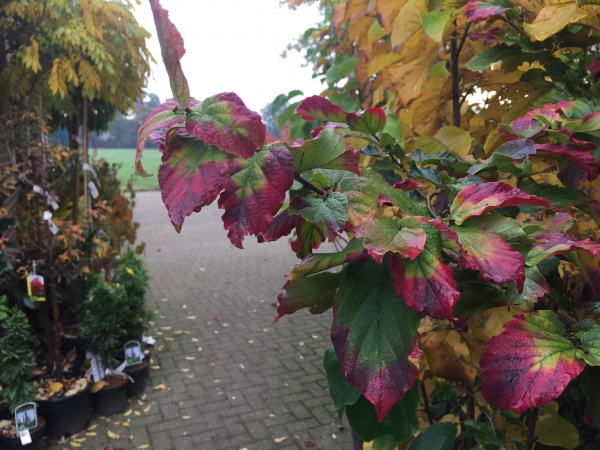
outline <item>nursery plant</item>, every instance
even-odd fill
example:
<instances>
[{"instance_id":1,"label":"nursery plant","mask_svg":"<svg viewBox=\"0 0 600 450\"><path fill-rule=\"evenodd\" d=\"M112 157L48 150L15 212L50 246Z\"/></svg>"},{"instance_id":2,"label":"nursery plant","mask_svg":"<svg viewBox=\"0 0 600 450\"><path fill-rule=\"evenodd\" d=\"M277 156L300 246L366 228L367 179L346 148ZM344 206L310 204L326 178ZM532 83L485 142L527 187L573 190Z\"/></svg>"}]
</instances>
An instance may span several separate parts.
<instances>
[{"instance_id":1,"label":"nursery plant","mask_svg":"<svg viewBox=\"0 0 600 450\"><path fill-rule=\"evenodd\" d=\"M33 372L33 362L34 354L32 346L32 334L28 319L24 312L15 307L9 310L7 317L0 322L0 328L2 332L0 339L0 367L4 368L0 375L0 381L4 386L0 392L0 399L6 401L11 411L23 403L35 401L37 391L31 379Z\"/></svg>"},{"instance_id":2,"label":"nursery plant","mask_svg":"<svg viewBox=\"0 0 600 450\"><path fill-rule=\"evenodd\" d=\"M600 120L597 5L581 2L496 1L356 0L325 2L325 25L305 33L306 52L327 85L322 96L310 96L286 108L280 125L288 121L293 141L265 144L265 124L235 93L222 93L198 101L191 96L180 62L185 52L182 38L158 0L150 0L174 98L157 107L139 129L136 163L137 174L149 176L141 164L144 141L148 138L159 144L163 159L157 175L167 212L177 232L187 216L218 200L228 238L239 249L248 235L263 243L291 236L290 246L301 261L293 267L281 292L275 322L306 307L314 315L333 310L332 349L324 357L337 412L346 411L354 432L380 449L410 441L410 448L540 449L549 446L597 449L600 414L598 393L600 276L598 268L600 196L598 188ZM315 252L324 241L344 242L343 250L335 252ZM277 100L281 107L299 92L295 91Z\"/></svg>"}]
</instances>

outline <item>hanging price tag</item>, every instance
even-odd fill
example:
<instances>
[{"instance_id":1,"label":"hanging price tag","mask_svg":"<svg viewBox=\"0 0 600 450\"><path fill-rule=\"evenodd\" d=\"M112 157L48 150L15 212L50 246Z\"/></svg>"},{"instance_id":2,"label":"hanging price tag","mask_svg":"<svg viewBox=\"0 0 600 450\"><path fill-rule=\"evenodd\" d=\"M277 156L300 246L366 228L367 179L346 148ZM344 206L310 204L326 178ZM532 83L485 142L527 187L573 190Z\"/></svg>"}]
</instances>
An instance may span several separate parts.
<instances>
[{"instance_id":1,"label":"hanging price tag","mask_svg":"<svg viewBox=\"0 0 600 450\"><path fill-rule=\"evenodd\" d=\"M102 362L100 357L95 355L88 351L86 353L86 359L90 359L91 363L92 372L94 383L101 381L105 376L105 372L103 367Z\"/></svg>"},{"instance_id":2,"label":"hanging price tag","mask_svg":"<svg viewBox=\"0 0 600 450\"><path fill-rule=\"evenodd\" d=\"M48 211L44 211L43 216L43 220L47 221L49 227L52 234L56 234L59 230L58 226L52 221L52 213Z\"/></svg>"},{"instance_id":3,"label":"hanging price tag","mask_svg":"<svg viewBox=\"0 0 600 450\"><path fill-rule=\"evenodd\" d=\"M90 164L86 163L84 163L82 167L83 169L84 170L92 174L94 177L97 183L100 184L100 183L99 179L95 170Z\"/></svg>"},{"instance_id":4,"label":"hanging price tag","mask_svg":"<svg viewBox=\"0 0 600 450\"><path fill-rule=\"evenodd\" d=\"M89 180L88 185L89 191L91 196L95 199L99 196L99 193L97 188L93 181Z\"/></svg>"},{"instance_id":5,"label":"hanging price tag","mask_svg":"<svg viewBox=\"0 0 600 450\"><path fill-rule=\"evenodd\" d=\"M46 198L46 200L47 204L51 206L56 211L59 207L58 203L55 200L50 193L42 189L40 186L34 185L33 187L33 191L41 195Z\"/></svg>"}]
</instances>

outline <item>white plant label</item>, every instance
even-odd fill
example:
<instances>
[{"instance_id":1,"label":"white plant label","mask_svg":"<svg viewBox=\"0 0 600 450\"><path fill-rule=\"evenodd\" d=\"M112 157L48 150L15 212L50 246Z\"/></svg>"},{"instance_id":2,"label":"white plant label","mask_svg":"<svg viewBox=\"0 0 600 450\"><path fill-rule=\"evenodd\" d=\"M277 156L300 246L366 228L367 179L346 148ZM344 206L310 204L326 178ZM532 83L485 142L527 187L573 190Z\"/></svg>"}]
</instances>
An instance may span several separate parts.
<instances>
[{"instance_id":1,"label":"white plant label","mask_svg":"<svg viewBox=\"0 0 600 450\"><path fill-rule=\"evenodd\" d=\"M98 198L99 194L98 190L96 186L93 181L89 181L88 184L89 191L91 196L95 199Z\"/></svg>"}]
</instances>

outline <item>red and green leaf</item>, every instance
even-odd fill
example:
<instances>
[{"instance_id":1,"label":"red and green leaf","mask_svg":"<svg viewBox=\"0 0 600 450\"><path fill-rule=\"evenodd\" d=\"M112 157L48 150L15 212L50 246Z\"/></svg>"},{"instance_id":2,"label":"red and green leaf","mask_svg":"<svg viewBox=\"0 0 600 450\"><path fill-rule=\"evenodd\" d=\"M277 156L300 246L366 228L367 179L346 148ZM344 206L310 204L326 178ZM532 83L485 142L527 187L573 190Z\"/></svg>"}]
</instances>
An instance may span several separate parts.
<instances>
[{"instance_id":1,"label":"red and green leaf","mask_svg":"<svg viewBox=\"0 0 600 450\"><path fill-rule=\"evenodd\" d=\"M246 159L252 157L257 149L263 146L266 136L266 127L259 114L247 108L242 100L233 92L216 94L191 107L186 118L186 128L189 134L217 147L226 152L234 154Z\"/></svg>"},{"instance_id":2,"label":"red and green leaf","mask_svg":"<svg viewBox=\"0 0 600 450\"><path fill-rule=\"evenodd\" d=\"M459 299L460 295L456 287L456 282L453 277L453 270L442 262L442 245L443 241L441 232L433 225L426 223L419 226L428 236L422 252L413 260L402 259L398 254L392 255L390 265L395 287L399 295L404 298L408 306L414 311L437 317L450 319L454 318L452 308Z\"/></svg>"},{"instance_id":3,"label":"red and green leaf","mask_svg":"<svg viewBox=\"0 0 600 450\"><path fill-rule=\"evenodd\" d=\"M358 114L352 112L347 114L346 121L351 130L361 132L370 135L374 135L384 129L386 122L386 116L385 111L380 108L370 108Z\"/></svg>"},{"instance_id":4,"label":"red and green leaf","mask_svg":"<svg viewBox=\"0 0 600 450\"><path fill-rule=\"evenodd\" d=\"M517 297L512 300L512 303L520 306L524 309L531 309L532 307L538 299L543 297L550 292L550 288L546 280L537 267L526 267L525 272L526 278L524 284L523 290Z\"/></svg>"},{"instance_id":5,"label":"red and green leaf","mask_svg":"<svg viewBox=\"0 0 600 450\"><path fill-rule=\"evenodd\" d=\"M176 112L178 102L174 99L170 99L153 109L139 128L137 137L135 167L137 175L144 177L148 177L152 176L142 166L141 161L145 143L154 131L160 128L172 128L185 123L185 115L183 111ZM196 99L191 99L190 102L196 102Z\"/></svg>"},{"instance_id":6,"label":"red and green leaf","mask_svg":"<svg viewBox=\"0 0 600 450\"><path fill-rule=\"evenodd\" d=\"M348 113L332 103L326 97L316 96L311 96L302 101L296 110L296 113L303 119L307 121L317 120L320 121L329 122L346 123L346 117Z\"/></svg>"},{"instance_id":7,"label":"red and green leaf","mask_svg":"<svg viewBox=\"0 0 600 450\"><path fill-rule=\"evenodd\" d=\"M383 196L388 201L399 208L403 214L414 216L424 216L429 217L430 214L426 206L421 204L407 196L402 190L396 189L392 186L377 172L372 168L364 170L363 179L368 180L375 190L379 193L379 197Z\"/></svg>"},{"instance_id":8,"label":"red and green leaf","mask_svg":"<svg viewBox=\"0 0 600 450\"><path fill-rule=\"evenodd\" d=\"M514 188L503 182L490 182L482 184L473 184L460 191L453 202L450 209L451 217L458 225L462 224L467 218L480 215L487 211L510 206L528 205L552 207L551 203L544 199L528 194L520 189Z\"/></svg>"},{"instance_id":9,"label":"red and green leaf","mask_svg":"<svg viewBox=\"0 0 600 450\"><path fill-rule=\"evenodd\" d=\"M305 198L296 197L290 202L289 211L292 214L296 214L301 216L312 223L323 223L327 230L329 241L333 240L338 234L342 232L348 218L348 201L345 195L339 192L335 192L328 195L326 199L311 197L303 197Z\"/></svg>"},{"instance_id":10,"label":"red and green leaf","mask_svg":"<svg viewBox=\"0 0 600 450\"><path fill-rule=\"evenodd\" d=\"M465 7L465 12L467 17L467 21L470 22L485 20L499 15L513 7L513 3L508 0L470 0Z\"/></svg>"},{"instance_id":11,"label":"red and green leaf","mask_svg":"<svg viewBox=\"0 0 600 450\"><path fill-rule=\"evenodd\" d=\"M291 280L315 274L346 263L354 261L362 261L367 259L368 255L360 240L356 239L352 239L348 244L344 250L334 253L321 253L311 254L293 268L290 275Z\"/></svg>"},{"instance_id":12,"label":"red and green leaf","mask_svg":"<svg viewBox=\"0 0 600 450\"><path fill-rule=\"evenodd\" d=\"M292 249L299 258L304 258L316 249L326 240L327 234L327 230L324 224L320 222L319 223L315 223L302 219L302 221L296 228L296 236L290 243Z\"/></svg>"},{"instance_id":13,"label":"red and green leaf","mask_svg":"<svg viewBox=\"0 0 600 450\"><path fill-rule=\"evenodd\" d=\"M375 406L378 419L381 422L393 405L411 389L419 373L418 368L408 360L408 356L418 356L420 352L417 343L417 331L421 316L411 311L395 290L386 259L382 266L371 260L349 264L334 299L334 322L331 329L331 338L342 369L349 383L358 387L364 396Z\"/></svg>"},{"instance_id":14,"label":"red and green leaf","mask_svg":"<svg viewBox=\"0 0 600 450\"><path fill-rule=\"evenodd\" d=\"M228 176L227 172L229 156L217 148L190 136L181 128L173 128L166 134L165 145L165 150L162 156L162 164L159 169L158 178L161 189L161 195L172 223L176 231L180 231L185 218L194 212L199 212L202 207L209 205L214 201L225 186Z\"/></svg>"},{"instance_id":15,"label":"red and green leaf","mask_svg":"<svg viewBox=\"0 0 600 450\"><path fill-rule=\"evenodd\" d=\"M527 256L527 265L534 266L543 260L559 253L580 250L588 252L590 255L595 256L600 252L600 244L594 242L590 239L577 240L571 236L564 234L559 235L546 233L541 233L533 236L538 242L533 243L532 247Z\"/></svg>"},{"instance_id":16,"label":"red and green leaf","mask_svg":"<svg viewBox=\"0 0 600 450\"><path fill-rule=\"evenodd\" d=\"M460 253L459 262L459 268L473 270L478 272L483 280L487 282L491 281L497 284L503 284L514 281L519 293L522 292L525 279L525 258L518 252L498 234L490 229L477 225L470 225L468 223L462 226L454 226L450 228L457 233Z\"/></svg>"},{"instance_id":17,"label":"red and green leaf","mask_svg":"<svg viewBox=\"0 0 600 450\"><path fill-rule=\"evenodd\" d=\"M246 160L233 159L230 163L228 171L229 178L218 202L219 208L226 210L222 217L230 241L239 248L243 248L242 243L244 236L249 234L256 235L267 228L283 204L286 193L294 182L294 169L290 153L284 146L278 143L273 143L264 147L251 158Z\"/></svg>"},{"instance_id":18,"label":"red and green leaf","mask_svg":"<svg viewBox=\"0 0 600 450\"><path fill-rule=\"evenodd\" d=\"M420 254L424 247L427 237L426 233L420 228L401 227L399 218L386 216L376 211L368 219L355 229L357 238L363 239L363 245L374 259L381 265L383 257L387 252L397 253L403 258L414 259Z\"/></svg>"},{"instance_id":19,"label":"red and green leaf","mask_svg":"<svg viewBox=\"0 0 600 450\"><path fill-rule=\"evenodd\" d=\"M585 179L592 181L596 179L600 173L600 167L596 162L593 154L586 150L574 145L536 144L536 152L537 156L560 161L573 165L580 168L584 169L586 175Z\"/></svg>"},{"instance_id":20,"label":"red and green leaf","mask_svg":"<svg viewBox=\"0 0 600 450\"><path fill-rule=\"evenodd\" d=\"M303 218L301 216L289 213L288 209L281 211L265 229L260 232L258 238L260 243L267 242L276 241L282 237L288 235L299 225L303 222Z\"/></svg>"},{"instance_id":21,"label":"red and green leaf","mask_svg":"<svg viewBox=\"0 0 600 450\"><path fill-rule=\"evenodd\" d=\"M483 395L491 406L507 410L512 408L518 413L522 413L530 407L543 405L558 397L563 391L571 380L578 376L584 368L584 364L576 357L577 350L571 341L565 338L565 330L557 314L547 309L517 316L505 324L503 333L491 339L480 360L480 365L483 369L482 382Z\"/></svg>"},{"instance_id":22,"label":"red and green leaf","mask_svg":"<svg viewBox=\"0 0 600 450\"><path fill-rule=\"evenodd\" d=\"M300 173L307 170L319 168L328 169L346 170L361 175L361 169L359 168L360 158L360 152L352 147L336 129L325 129L314 139L308 140L297 146L290 146L288 147L292 155L296 172Z\"/></svg>"},{"instance_id":23,"label":"red and green leaf","mask_svg":"<svg viewBox=\"0 0 600 450\"><path fill-rule=\"evenodd\" d=\"M372 183L362 177L351 176L343 179L340 184L340 189L346 196L348 200L348 221L353 226L359 225L368 218L372 211L377 208L379 197L379 193Z\"/></svg>"},{"instance_id":24,"label":"red and green leaf","mask_svg":"<svg viewBox=\"0 0 600 450\"><path fill-rule=\"evenodd\" d=\"M180 61L185 53L184 43L180 33L168 17L168 11L161 7L159 0L150 0L151 7L157 31L157 35L160 43L162 56L169 78L172 93L178 104L180 110L187 108L190 100L190 93L188 84L182 69Z\"/></svg>"},{"instance_id":25,"label":"red and green leaf","mask_svg":"<svg viewBox=\"0 0 600 450\"><path fill-rule=\"evenodd\" d=\"M309 312L313 314L320 314L330 309L333 304L333 299L343 277L344 271L333 273L326 272L307 277L287 281L278 297L277 317L275 318L274 323L278 321L281 317L287 314L291 314L303 308L309 308Z\"/></svg>"}]
</instances>

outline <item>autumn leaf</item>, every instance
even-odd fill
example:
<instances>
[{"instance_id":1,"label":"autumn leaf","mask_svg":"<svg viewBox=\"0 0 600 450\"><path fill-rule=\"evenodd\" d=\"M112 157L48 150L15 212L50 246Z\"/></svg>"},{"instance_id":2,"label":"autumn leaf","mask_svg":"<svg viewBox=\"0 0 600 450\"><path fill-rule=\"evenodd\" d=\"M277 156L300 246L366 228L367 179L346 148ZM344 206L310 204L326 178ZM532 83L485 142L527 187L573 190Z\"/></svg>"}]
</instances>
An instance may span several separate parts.
<instances>
[{"instance_id":1,"label":"autumn leaf","mask_svg":"<svg viewBox=\"0 0 600 450\"><path fill-rule=\"evenodd\" d=\"M593 155L590 151L582 149L577 146L568 144L567 145L545 144L536 144L535 146L537 155L542 157L567 163L583 169L585 173L585 179L589 181L595 180L600 175L600 167L597 163Z\"/></svg>"},{"instance_id":2,"label":"autumn leaf","mask_svg":"<svg viewBox=\"0 0 600 450\"><path fill-rule=\"evenodd\" d=\"M304 198L296 197L290 202L289 213L298 215L313 223L323 223L327 229L329 241L333 240L337 235L343 231L345 224L348 219L348 201L345 195L341 193L334 192L327 196L325 200L321 198L305 197Z\"/></svg>"},{"instance_id":3,"label":"autumn leaf","mask_svg":"<svg viewBox=\"0 0 600 450\"><path fill-rule=\"evenodd\" d=\"M189 134L209 144L214 145L223 151L237 155L243 158L251 158L257 149L265 145L266 127L259 114L247 108L242 100L233 92L216 94L190 107L191 111L186 115L186 129Z\"/></svg>"},{"instance_id":4,"label":"autumn leaf","mask_svg":"<svg viewBox=\"0 0 600 450\"><path fill-rule=\"evenodd\" d=\"M470 0L465 7L465 11L468 22L480 21L481 20L486 20L492 17L495 17L503 13L514 6L510 0Z\"/></svg>"},{"instance_id":5,"label":"autumn leaf","mask_svg":"<svg viewBox=\"0 0 600 450\"><path fill-rule=\"evenodd\" d=\"M329 130L325 129L314 139L308 140L297 146L288 146L293 159L295 171L299 173L307 170L319 168L324 169L329 169L346 170L360 175L362 173L359 167L360 157L359 151L351 147L340 133L340 132L334 129Z\"/></svg>"},{"instance_id":6,"label":"autumn leaf","mask_svg":"<svg viewBox=\"0 0 600 450\"><path fill-rule=\"evenodd\" d=\"M277 317L275 318L274 323L278 321L281 317L287 314L291 314L303 308L309 308L309 312L313 314L320 314L331 308L333 304L333 298L339 286L343 275L343 271L336 273L330 273L326 272L294 280L290 280L282 287L282 291L278 297Z\"/></svg>"},{"instance_id":7,"label":"autumn leaf","mask_svg":"<svg viewBox=\"0 0 600 450\"><path fill-rule=\"evenodd\" d=\"M416 340L416 334L420 321L420 316L412 312L396 292L386 259L382 266L371 260L349 264L334 299L334 321L331 331L331 338L342 369L349 383L358 387L364 396L375 406L379 423L383 420L390 409L413 385L419 370L408 359L409 355L414 357L419 353Z\"/></svg>"},{"instance_id":8,"label":"autumn leaf","mask_svg":"<svg viewBox=\"0 0 600 450\"><path fill-rule=\"evenodd\" d=\"M590 239L579 240L565 234L558 235L547 233L541 233L533 235L537 242L533 243L530 251L527 256L527 265L531 266L535 266L543 260L559 253L563 253L571 251L580 250L585 251L593 256L597 255L600 251L600 244L594 242Z\"/></svg>"},{"instance_id":9,"label":"autumn leaf","mask_svg":"<svg viewBox=\"0 0 600 450\"><path fill-rule=\"evenodd\" d=\"M482 184L474 184L460 191L453 202L450 208L451 218L459 225L469 217L478 216L487 211L509 206L528 205L551 207L551 203L544 199L528 194L521 190L514 188L503 182L489 182Z\"/></svg>"},{"instance_id":10,"label":"autumn leaf","mask_svg":"<svg viewBox=\"0 0 600 450\"><path fill-rule=\"evenodd\" d=\"M348 113L346 117L346 121L351 130L361 132L371 136L383 130L386 124L386 116L385 111L379 108L370 108L360 113Z\"/></svg>"},{"instance_id":11,"label":"autumn leaf","mask_svg":"<svg viewBox=\"0 0 600 450\"><path fill-rule=\"evenodd\" d=\"M187 107L190 100L190 96L189 87L181 66L180 60L185 55L184 43L180 33L169 18L168 11L161 7L159 0L150 0L151 7L157 31L157 35L160 43L162 56L169 78L172 93L178 103L179 109L183 111Z\"/></svg>"},{"instance_id":12,"label":"autumn leaf","mask_svg":"<svg viewBox=\"0 0 600 450\"><path fill-rule=\"evenodd\" d=\"M482 382L483 395L491 406L507 410L511 408L520 414L532 406L540 406L558 397L572 379L578 376L585 366L576 356L577 349L565 336L565 329L555 312L547 310L516 316L506 324L501 335L492 338L481 357L480 364L483 369Z\"/></svg>"},{"instance_id":13,"label":"autumn leaf","mask_svg":"<svg viewBox=\"0 0 600 450\"><path fill-rule=\"evenodd\" d=\"M219 208L224 209L223 220L230 240L237 248L242 248L242 242L245 235L250 234L258 234L268 226L283 204L286 192L292 185L294 178L294 168L289 151L282 144L276 143L265 146L251 158L247 160L234 160L230 163L228 171L229 177L218 202Z\"/></svg>"},{"instance_id":14,"label":"autumn leaf","mask_svg":"<svg viewBox=\"0 0 600 450\"><path fill-rule=\"evenodd\" d=\"M434 375L452 381L461 383L468 387L472 386L477 374L477 367L471 362L470 355L470 350L457 330L441 330L439 331L431 331L426 334L422 341L423 351L427 359L428 366Z\"/></svg>"},{"instance_id":15,"label":"autumn leaf","mask_svg":"<svg viewBox=\"0 0 600 450\"><path fill-rule=\"evenodd\" d=\"M161 195L172 223L176 231L180 232L185 217L200 211L202 207L210 205L217 197L226 185L228 175L227 171L229 156L216 147L208 144L187 134L183 129L173 128L167 133L165 143L166 148L162 157L163 164L159 168L158 179L161 189Z\"/></svg>"},{"instance_id":16,"label":"autumn leaf","mask_svg":"<svg viewBox=\"0 0 600 450\"><path fill-rule=\"evenodd\" d=\"M432 137L424 134L419 137L416 143L417 147L430 155L445 151L456 152L459 156L464 157L468 154L471 147L471 136L469 132L453 126L444 126Z\"/></svg>"},{"instance_id":17,"label":"autumn leaf","mask_svg":"<svg viewBox=\"0 0 600 450\"><path fill-rule=\"evenodd\" d=\"M450 319L454 318L452 308L459 299L460 295L456 288L456 282L453 277L453 270L442 262L442 236L440 231L433 225L425 223L419 226L426 233L427 239L423 251L413 260L406 260L395 254L391 258L391 271L394 281L394 285L398 293L405 300L407 305L414 311L433 316Z\"/></svg>"},{"instance_id":18,"label":"autumn leaf","mask_svg":"<svg viewBox=\"0 0 600 450\"><path fill-rule=\"evenodd\" d=\"M424 248L427 236L425 232L419 228L402 227L400 219L386 216L376 211L364 222L360 225L356 227L356 237L363 240L363 245L374 259L381 265L383 257L387 252L397 253L403 258L414 259L419 255Z\"/></svg>"},{"instance_id":19,"label":"autumn leaf","mask_svg":"<svg viewBox=\"0 0 600 450\"><path fill-rule=\"evenodd\" d=\"M525 32L535 40L542 41L551 36L557 33L569 24L577 21L587 16L586 12L577 7L577 2L568 2L544 7L537 15L533 23L524 25Z\"/></svg>"},{"instance_id":20,"label":"autumn leaf","mask_svg":"<svg viewBox=\"0 0 600 450\"><path fill-rule=\"evenodd\" d=\"M317 253L309 255L299 263L295 265L291 272L290 276L291 280L315 274L346 263L354 261L363 261L368 259L368 255L359 239L352 239L346 247L342 251L334 253Z\"/></svg>"},{"instance_id":21,"label":"autumn leaf","mask_svg":"<svg viewBox=\"0 0 600 450\"><path fill-rule=\"evenodd\" d=\"M304 99L296 109L296 113L303 119L308 121L317 120L327 122L346 123L347 112L342 110L339 106L332 104L327 98L319 96L311 96Z\"/></svg>"},{"instance_id":22,"label":"autumn leaf","mask_svg":"<svg viewBox=\"0 0 600 450\"><path fill-rule=\"evenodd\" d=\"M300 215L290 214L289 209L285 209L275 216L272 222L263 230L259 234L259 242L267 242L276 241L282 237L288 235L298 226L304 221Z\"/></svg>"}]
</instances>

